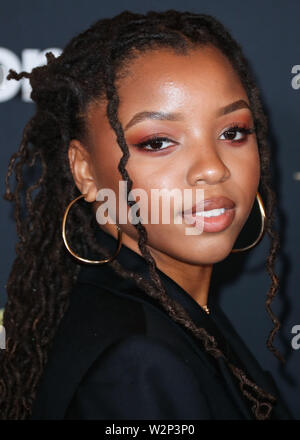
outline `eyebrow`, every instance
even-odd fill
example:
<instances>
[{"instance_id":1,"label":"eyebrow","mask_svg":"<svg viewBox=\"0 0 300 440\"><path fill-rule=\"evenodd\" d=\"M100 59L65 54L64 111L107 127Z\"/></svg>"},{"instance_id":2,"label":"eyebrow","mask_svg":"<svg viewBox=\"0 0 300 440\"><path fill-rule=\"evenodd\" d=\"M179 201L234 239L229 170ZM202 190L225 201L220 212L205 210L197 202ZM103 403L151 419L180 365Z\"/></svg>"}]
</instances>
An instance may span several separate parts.
<instances>
[{"instance_id":1,"label":"eyebrow","mask_svg":"<svg viewBox=\"0 0 300 440\"><path fill-rule=\"evenodd\" d=\"M241 99L241 100L236 101L218 110L217 115L220 116L230 113L239 109L246 108L250 110L251 112L251 109L249 105L245 100Z\"/></svg>"},{"instance_id":2,"label":"eyebrow","mask_svg":"<svg viewBox=\"0 0 300 440\"><path fill-rule=\"evenodd\" d=\"M136 114L133 117L127 124L125 127L124 131L125 131L134 125L147 119L158 120L163 120L176 121L183 120L183 118L182 114L178 113L153 112L151 111L144 111Z\"/></svg>"},{"instance_id":3,"label":"eyebrow","mask_svg":"<svg viewBox=\"0 0 300 440\"><path fill-rule=\"evenodd\" d=\"M177 121L181 121L184 119L182 114L180 113L152 112L154 111L143 111L135 114L132 118L126 125L124 129L124 132L134 125L148 119L153 120L162 120ZM246 101L241 99L223 107L218 110L217 116L222 116L242 108L248 108L251 112L251 109L249 105Z\"/></svg>"}]
</instances>

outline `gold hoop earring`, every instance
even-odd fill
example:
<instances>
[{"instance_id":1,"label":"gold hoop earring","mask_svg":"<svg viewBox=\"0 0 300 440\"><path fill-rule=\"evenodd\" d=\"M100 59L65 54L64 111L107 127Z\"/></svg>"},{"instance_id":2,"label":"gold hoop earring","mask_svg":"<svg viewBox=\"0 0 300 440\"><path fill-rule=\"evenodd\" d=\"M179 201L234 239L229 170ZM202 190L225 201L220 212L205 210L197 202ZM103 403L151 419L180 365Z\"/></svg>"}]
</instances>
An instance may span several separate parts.
<instances>
[{"instance_id":1,"label":"gold hoop earring","mask_svg":"<svg viewBox=\"0 0 300 440\"><path fill-rule=\"evenodd\" d=\"M264 234L264 229L266 217L264 206L260 195L258 191L256 194L256 199L257 199L261 215L261 227L259 235L255 241L250 245L246 247L238 249L232 249L231 252L233 253L245 251L250 249L257 245L258 243L262 238Z\"/></svg>"},{"instance_id":2,"label":"gold hoop earring","mask_svg":"<svg viewBox=\"0 0 300 440\"><path fill-rule=\"evenodd\" d=\"M73 200L70 202L65 211L62 223L62 237L65 245L70 254L78 260L85 263L92 264L102 264L107 263L113 260L118 254L120 250L122 242L122 232L118 224L116 224L117 229L118 233L118 239L117 248L115 252L111 257L101 260L92 260L81 257L72 250L69 245L66 238L66 232L65 230L67 217L70 209L73 204L78 200L86 196L86 194L81 194L81 195L77 197Z\"/></svg>"}]
</instances>

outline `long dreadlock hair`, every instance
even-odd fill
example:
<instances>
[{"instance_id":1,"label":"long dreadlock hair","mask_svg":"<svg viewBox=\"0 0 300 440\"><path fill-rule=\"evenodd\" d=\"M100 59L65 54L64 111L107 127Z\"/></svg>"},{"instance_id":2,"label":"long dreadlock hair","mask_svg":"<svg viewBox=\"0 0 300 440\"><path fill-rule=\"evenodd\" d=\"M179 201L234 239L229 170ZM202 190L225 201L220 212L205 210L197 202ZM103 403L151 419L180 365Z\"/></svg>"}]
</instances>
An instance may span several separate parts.
<instances>
[{"instance_id":1,"label":"long dreadlock hair","mask_svg":"<svg viewBox=\"0 0 300 440\"><path fill-rule=\"evenodd\" d=\"M0 352L0 417L4 419L26 419L30 416L38 382L48 358L48 352L59 324L69 304L69 293L77 278L81 266L66 252L61 235L61 223L66 206L78 195L67 157L67 151L70 141L75 138L84 141L87 137L87 119L88 105L101 99L107 99L107 116L123 154L118 169L130 193L132 182L125 167L129 157L129 152L118 116L118 103L117 85L118 75L131 59L144 51L159 48L167 48L183 55L190 49L212 44L228 58L238 75L249 99L254 118L261 165L260 189L265 200L267 218L265 228L271 242L266 267L271 279L271 283L266 300L266 308L274 325L267 339L267 347L281 360L281 356L273 345L273 338L281 325L269 307L279 285L274 269L275 260L279 245L279 238L273 227L276 199L271 184L269 147L267 141L267 121L251 71L241 49L221 23L209 15L168 10L163 12L149 12L143 15L126 11L110 19L99 20L68 43L60 56L56 57L50 52L46 53L47 64L33 69L31 73L10 71L6 79L29 78L32 89L31 98L36 104L35 113L25 127L19 149L11 157L8 168L4 198L15 203L14 213L19 241L16 246L16 255L7 284L7 298L3 319L7 337L6 349ZM231 363L220 349L214 337L195 324L182 306L167 296L156 268L156 264L147 246L147 234L144 225L136 224L139 248L149 267L152 282L145 280L138 274L127 271L115 260L109 263L120 276L127 278L133 278L139 287L158 300L173 319L191 331L202 343L206 351L215 358L222 357L239 382L241 391L251 404L255 419L269 419L276 398L251 381L246 373ZM94 216L89 204L76 203L68 221L68 236L81 256L91 250L103 255L107 253L95 239L93 226ZM26 171L42 170L31 186L26 180ZM13 190L9 180L14 172L17 184Z\"/></svg>"}]
</instances>

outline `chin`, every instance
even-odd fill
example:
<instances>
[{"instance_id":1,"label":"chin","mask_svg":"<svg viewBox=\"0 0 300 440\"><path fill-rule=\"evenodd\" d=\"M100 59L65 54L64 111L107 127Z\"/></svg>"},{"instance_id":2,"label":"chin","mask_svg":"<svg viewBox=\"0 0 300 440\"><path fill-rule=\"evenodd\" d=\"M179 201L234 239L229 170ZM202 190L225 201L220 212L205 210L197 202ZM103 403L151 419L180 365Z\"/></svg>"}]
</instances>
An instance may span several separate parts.
<instances>
[{"instance_id":1,"label":"chin","mask_svg":"<svg viewBox=\"0 0 300 440\"><path fill-rule=\"evenodd\" d=\"M218 252L214 252L210 254L201 255L201 257L200 258L199 253L192 261L190 258L186 261L190 264L199 265L210 265L215 264L222 261L226 259L230 253L231 249L227 252L222 252L224 253Z\"/></svg>"},{"instance_id":2,"label":"chin","mask_svg":"<svg viewBox=\"0 0 300 440\"><path fill-rule=\"evenodd\" d=\"M231 251L232 247L225 247L217 249L215 245L211 248L208 245L206 248L202 247L202 248L198 250L193 247L189 252L188 246L184 248L184 254L182 246L180 249L160 249L160 251L175 260L183 262L187 264L194 265L209 265L217 263L227 258Z\"/></svg>"}]
</instances>

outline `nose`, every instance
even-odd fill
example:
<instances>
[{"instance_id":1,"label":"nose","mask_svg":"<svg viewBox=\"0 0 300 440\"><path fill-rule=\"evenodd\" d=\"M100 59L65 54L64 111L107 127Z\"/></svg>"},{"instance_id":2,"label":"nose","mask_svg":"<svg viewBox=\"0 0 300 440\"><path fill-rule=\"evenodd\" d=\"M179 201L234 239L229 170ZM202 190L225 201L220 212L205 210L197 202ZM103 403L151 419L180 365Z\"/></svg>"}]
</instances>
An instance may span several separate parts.
<instances>
[{"instance_id":1,"label":"nose","mask_svg":"<svg viewBox=\"0 0 300 440\"><path fill-rule=\"evenodd\" d=\"M193 152L191 156L191 164L189 168L187 178L188 184L192 186L203 183L210 184L210 185L224 182L230 177L230 171L220 156L215 144L207 141L205 145L197 143L194 143Z\"/></svg>"}]
</instances>

